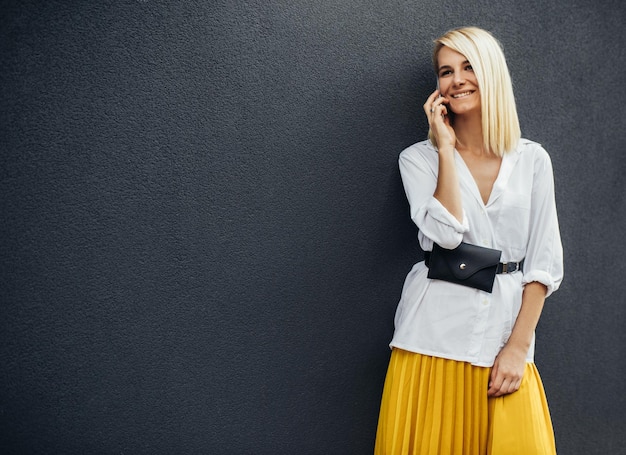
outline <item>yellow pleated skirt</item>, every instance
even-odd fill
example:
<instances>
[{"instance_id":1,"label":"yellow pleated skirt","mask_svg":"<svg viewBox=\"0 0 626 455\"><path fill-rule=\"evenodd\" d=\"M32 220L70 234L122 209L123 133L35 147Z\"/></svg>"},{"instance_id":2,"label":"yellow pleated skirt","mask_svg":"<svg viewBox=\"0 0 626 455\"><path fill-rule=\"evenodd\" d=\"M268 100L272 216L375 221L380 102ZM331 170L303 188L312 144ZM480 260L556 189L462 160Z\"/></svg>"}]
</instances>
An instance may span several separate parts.
<instances>
[{"instance_id":1,"label":"yellow pleated skirt","mask_svg":"<svg viewBox=\"0 0 626 455\"><path fill-rule=\"evenodd\" d=\"M520 389L515 393L495 398L487 397L490 368L477 367L470 364L393 349L383 392L376 439L375 455L556 455L553 429L543 386L536 365L527 363Z\"/></svg>"}]
</instances>

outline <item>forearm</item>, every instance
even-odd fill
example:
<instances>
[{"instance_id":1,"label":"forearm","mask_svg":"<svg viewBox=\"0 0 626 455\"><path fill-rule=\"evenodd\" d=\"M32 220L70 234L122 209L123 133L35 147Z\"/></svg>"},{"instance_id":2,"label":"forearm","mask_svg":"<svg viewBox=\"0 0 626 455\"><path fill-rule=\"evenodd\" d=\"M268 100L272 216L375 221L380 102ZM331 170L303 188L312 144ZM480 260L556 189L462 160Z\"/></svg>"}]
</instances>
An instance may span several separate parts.
<instances>
[{"instance_id":1,"label":"forearm","mask_svg":"<svg viewBox=\"0 0 626 455\"><path fill-rule=\"evenodd\" d=\"M547 288L543 284L536 282L530 282L524 288L521 308L509 340L497 357L492 368L488 392L488 396L496 397L515 392L519 389L523 377L526 357L543 307Z\"/></svg>"},{"instance_id":2,"label":"forearm","mask_svg":"<svg viewBox=\"0 0 626 455\"><path fill-rule=\"evenodd\" d=\"M517 349L526 353L530 347L536 327L538 323L544 304L547 289L546 286L538 282L532 282L525 285L523 292L521 307L510 337L507 343L508 347Z\"/></svg>"},{"instance_id":3,"label":"forearm","mask_svg":"<svg viewBox=\"0 0 626 455\"><path fill-rule=\"evenodd\" d=\"M459 182L455 162L454 149L448 150L439 149L439 162L437 186L434 193L434 197L460 222L463 222L463 210Z\"/></svg>"}]
</instances>

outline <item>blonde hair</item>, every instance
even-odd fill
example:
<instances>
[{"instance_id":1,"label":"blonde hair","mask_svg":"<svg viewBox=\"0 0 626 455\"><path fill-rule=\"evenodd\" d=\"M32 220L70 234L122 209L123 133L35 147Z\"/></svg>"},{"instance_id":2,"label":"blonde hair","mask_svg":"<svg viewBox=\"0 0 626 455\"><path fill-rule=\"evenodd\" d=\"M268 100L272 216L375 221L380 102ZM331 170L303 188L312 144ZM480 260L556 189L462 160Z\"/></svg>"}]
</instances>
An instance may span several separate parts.
<instances>
[{"instance_id":1,"label":"blonde hair","mask_svg":"<svg viewBox=\"0 0 626 455\"><path fill-rule=\"evenodd\" d=\"M442 47L447 47L465 56L472 66L479 86L481 106L481 119L484 145L487 149L500 156L516 147L521 135L511 79L504 55L500 44L488 31L475 27L465 27L449 31L434 41L433 62L435 70L438 73L438 54ZM431 130L428 138L436 145Z\"/></svg>"}]
</instances>

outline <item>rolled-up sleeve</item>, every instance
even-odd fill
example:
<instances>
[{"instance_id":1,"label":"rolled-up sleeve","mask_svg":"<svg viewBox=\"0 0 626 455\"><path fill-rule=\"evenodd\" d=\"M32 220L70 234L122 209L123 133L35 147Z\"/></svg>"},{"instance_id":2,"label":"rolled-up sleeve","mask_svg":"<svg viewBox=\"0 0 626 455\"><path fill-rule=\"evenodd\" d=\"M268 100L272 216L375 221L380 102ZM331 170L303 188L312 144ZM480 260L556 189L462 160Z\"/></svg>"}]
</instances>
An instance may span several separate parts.
<instances>
[{"instance_id":1,"label":"rolled-up sleeve","mask_svg":"<svg viewBox=\"0 0 626 455\"><path fill-rule=\"evenodd\" d=\"M532 197L529 232L529 238L524 266L523 284L537 281L547 286L547 297L559 288L564 275L563 264L563 252L558 222L556 207L552 164L548 155L540 146L536 151L537 155L534 168Z\"/></svg>"},{"instance_id":2,"label":"rolled-up sleeve","mask_svg":"<svg viewBox=\"0 0 626 455\"><path fill-rule=\"evenodd\" d=\"M459 222L433 195L437 185L436 162L430 162L422 153L430 150L417 148L413 146L403 151L399 158L399 166L403 184L410 207L411 218L425 237L431 241L440 245L444 248L453 249L461 243L464 233L469 232L469 225L466 213L463 210L463 222ZM433 244L427 245L422 242L422 248L430 250ZM437 153L433 149L431 153Z\"/></svg>"}]
</instances>

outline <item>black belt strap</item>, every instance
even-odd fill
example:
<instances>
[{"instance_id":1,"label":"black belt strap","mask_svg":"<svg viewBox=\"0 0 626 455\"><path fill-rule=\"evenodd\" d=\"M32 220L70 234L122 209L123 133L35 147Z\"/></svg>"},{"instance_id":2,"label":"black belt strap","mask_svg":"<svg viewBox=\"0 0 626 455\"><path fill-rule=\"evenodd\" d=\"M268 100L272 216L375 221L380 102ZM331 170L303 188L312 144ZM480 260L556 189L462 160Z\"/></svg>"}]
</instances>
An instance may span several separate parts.
<instances>
[{"instance_id":1,"label":"black belt strap","mask_svg":"<svg viewBox=\"0 0 626 455\"><path fill-rule=\"evenodd\" d=\"M499 263L497 269L496 273L501 274L512 273L517 271L521 271L525 260L519 262L515 262ZM424 258L426 267L429 267L429 264L431 252L426 250Z\"/></svg>"}]
</instances>

